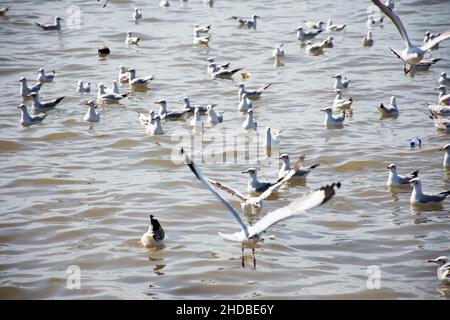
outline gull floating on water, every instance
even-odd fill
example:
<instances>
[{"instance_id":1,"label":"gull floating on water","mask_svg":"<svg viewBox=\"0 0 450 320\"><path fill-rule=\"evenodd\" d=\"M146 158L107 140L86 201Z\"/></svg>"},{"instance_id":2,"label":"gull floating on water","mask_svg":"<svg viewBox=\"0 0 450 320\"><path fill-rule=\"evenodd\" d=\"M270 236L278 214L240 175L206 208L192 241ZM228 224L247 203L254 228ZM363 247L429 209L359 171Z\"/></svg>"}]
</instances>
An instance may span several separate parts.
<instances>
[{"instance_id":1,"label":"gull floating on water","mask_svg":"<svg viewBox=\"0 0 450 320\"><path fill-rule=\"evenodd\" d=\"M26 78L25 77L21 77L19 81L21 82L20 92L20 96L24 98L29 96L32 92L38 93L42 86L42 82L38 82L38 83L31 87L28 87Z\"/></svg>"},{"instance_id":2,"label":"gull floating on water","mask_svg":"<svg viewBox=\"0 0 450 320\"><path fill-rule=\"evenodd\" d=\"M369 47L373 46L374 42L372 35L372 31L371 33L370 29L367 33L367 35L363 37L362 42L363 46L368 47Z\"/></svg>"},{"instance_id":3,"label":"gull floating on water","mask_svg":"<svg viewBox=\"0 0 450 320\"><path fill-rule=\"evenodd\" d=\"M430 110L430 112L428 115L433 121L436 128L442 130L446 131L450 131L450 120L447 119L441 116L436 112L432 110Z\"/></svg>"},{"instance_id":4,"label":"gull floating on water","mask_svg":"<svg viewBox=\"0 0 450 320\"><path fill-rule=\"evenodd\" d=\"M64 96L53 99L48 101L42 102L40 102L37 93L34 92L30 94L30 95L33 100L32 105L32 113L34 114L38 114L40 113L49 111L54 109L64 98Z\"/></svg>"},{"instance_id":5,"label":"gull floating on water","mask_svg":"<svg viewBox=\"0 0 450 320\"><path fill-rule=\"evenodd\" d=\"M246 90L245 85L244 83L239 83L238 86L239 87L238 94L240 99L242 99L243 95L245 94L247 98L251 100L255 100L261 97L261 94L273 84L270 83L258 89L254 90Z\"/></svg>"},{"instance_id":6,"label":"gull floating on water","mask_svg":"<svg viewBox=\"0 0 450 320\"><path fill-rule=\"evenodd\" d=\"M111 88L105 88L105 91L106 93L117 94L117 95L120 94L120 90L117 80L113 80L112 83L112 84Z\"/></svg>"},{"instance_id":7,"label":"gull floating on water","mask_svg":"<svg viewBox=\"0 0 450 320\"><path fill-rule=\"evenodd\" d=\"M438 105L444 105L449 106L450 104L450 94L447 94L446 86L442 85L441 85L435 89L438 90L439 90Z\"/></svg>"},{"instance_id":8,"label":"gull floating on water","mask_svg":"<svg viewBox=\"0 0 450 320\"><path fill-rule=\"evenodd\" d=\"M307 21L303 20L303 24L309 28L312 29L324 30L323 29L324 22L320 20L316 22L312 21Z\"/></svg>"},{"instance_id":9,"label":"gull floating on water","mask_svg":"<svg viewBox=\"0 0 450 320\"><path fill-rule=\"evenodd\" d=\"M244 92L241 97L240 101L238 105L238 111L241 112L245 113L249 110L253 108L252 102L248 97L246 93Z\"/></svg>"},{"instance_id":10,"label":"gull floating on water","mask_svg":"<svg viewBox=\"0 0 450 320\"><path fill-rule=\"evenodd\" d=\"M410 202L411 204L428 205L438 204L442 202L449 194L450 196L450 190L445 191L437 194L426 194L422 192L422 184L420 179L418 178L413 178L409 183L413 186L413 190L410 198Z\"/></svg>"},{"instance_id":11,"label":"gull floating on water","mask_svg":"<svg viewBox=\"0 0 450 320\"><path fill-rule=\"evenodd\" d=\"M310 40L314 38L319 34L323 31L322 30L306 31L305 32L301 26L296 29L297 33L297 38L299 41L303 41Z\"/></svg>"},{"instance_id":12,"label":"gull floating on water","mask_svg":"<svg viewBox=\"0 0 450 320\"><path fill-rule=\"evenodd\" d=\"M42 83L47 82L51 82L53 81L56 74L56 73L53 69L52 73L46 74L45 75L45 70L42 68L41 67L38 71L37 82L41 82Z\"/></svg>"},{"instance_id":13,"label":"gull floating on water","mask_svg":"<svg viewBox=\"0 0 450 320\"><path fill-rule=\"evenodd\" d=\"M282 44L277 44L274 50L273 49L272 57L277 58L283 58L285 55L284 50L282 48L284 45L284 43L280 43Z\"/></svg>"},{"instance_id":14,"label":"gull floating on water","mask_svg":"<svg viewBox=\"0 0 450 320\"><path fill-rule=\"evenodd\" d=\"M82 80L79 80L77 84L77 86L76 91L80 93L90 93L91 89L91 86L89 81L85 86Z\"/></svg>"},{"instance_id":15,"label":"gull floating on water","mask_svg":"<svg viewBox=\"0 0 450 320\"><path fill-rule=\"evenodd\" d=\"M209 33L211 28L211 24L210 24L206 26L200 26L199 24L195 24L193 25L194 29L194 33Z\"/></svg>"},{"instance_id":16,"label":"gull floating on water","mask_svg":"<svg viewBox=\"0 0 450 320\"><path fill-rule=\"evenodd\" d=\"M145 129L147 133L148 134L152 136L156 135L160 135L164 134L164 132L160 122L161 118L158 116L157 116L153 119L153 123L151 122L147 122L149 123L145 124Z\"/></svg>"},{"instance_id":17,"label":"gull floating on water","mask_svg":"<svg viewBox=\"0 0 450 320\"><path fill-rule=\"evenodd\" d=\"M330 37L327 37L327 39L323 40L322 43L321 42L323 48L332 48L334 47L334 43L333 42L334 38L332 36L328 36Z\"/></svg>"},{"instance_id":18,"label":"gull floating on water","mask_svg":"<svg viewBox=\"0 0 450 320\"><path fill-rule=\"evenodd\" d=\"M32 116L28 113L27 106L24 104L22 104L17 108L21 110L21 114L20 123L23 127L28 127L32 125L37 124L43 121L47 116L46 114L43 114Z\"/></svg>"},{"instance_id":19,"label":"gull floating on water","mask_svg":"<svg viewBox=\"0 0 450 320\"><path fill-rule=\"evenodd\" d=\"M154 104L158 104L160 107L159 106L158 116L162 119L173 120L177 120L183 117L183 116L189 111L185 109L181 111L173 111L169 112L167 108L167 101L163 99L164 100L156 101L155 100Z\"/></svg>"},{"instance_id":20,"label":"gull floating on water","mask_svg":"<svg viewBox=\"0 0 450 320\"><path fill-rule=\"evenodd\" d=\"M205 60L208 62L207 71L208 75L209 75L222 69L223 70L228 69L230 65L230 62L220 65L220 67L215 64L215 62L214 58L210 57L209 57Z\"/></svg>"},{"instance_id":21,"label":"gull floating on water","mask_svg":"<svg viewBox=\"0 0 450 320\"><path fill-rule=\"evenodd\" d=\"M391 48L390 49L395 55L405 63L404 71L406 75L411 70L406 67L408 65L415 65L421 62L424 57L425 52L431 49L435 45L444 40L450 38L450 32L447 32L441 35L436 37L432 40L428 42L420 47L415 46L411 43L405 28L398 15L386 6L379 0L372 0L373 3L380 8L380 10L390 18L395 25L404 41L405 49L400 52L395 50Z\"/></svg>"},{"instance_id":22,"label":"gull floating on water","mask_svg":"<svg viewBox=\"0 0 450 320\"><path fill-rule=\"evenodd\" d=\"M59 17L55 17L55 21L54 23L46 24L42 24L35 22L36 25L44 30L48 31L49 30L61 30L61 26L60 21L65 19L63 19Z\"/></svg>"},{"instance_id":23,"label":"gull floating on water","mask_svg":"<svg viewBox=\"0 0 450 320\"><path fill-rule=\"evenodd\" d=\"M281 178L285 177L291 170L294 170L295 174L292 177L292 179L305 179L309 174L312 170L320 166L319 162L306 168L303 168L305 157L304 155L299 157L299 160L294 164L293 169L291 166L289 155L286 153L282 153L279 158L283 161L283 162L278 174L278 177Z\"/></svg>"},{"instance_id":24,"label":"gull floating on water","mask_svg":"<svg viewBox=\"0 0 450 320\"><path fill-rule=\"evenodd\" d=\"M117 69L119 70L118 79L119 82L124 83L128 83L129 79L129 74L127 70L129 69L123 65L120 65Z\"/></svg>"},{"instance_id":25,"label":"gull floating on water","mask_svg":"<svg viewBox=\"0 0 450 320\"><path fill-rule=\"evenodd\" d=\"M382 26L383 20L384 20L384 16L377 18L375 16L371 15L369 15L367 19L367 25L368 29L370 29L374 27L378 27Z\"/></svg>"},{"instance_id":26,"label":"gull floating on water","mask_svg":"<svg viewBox=\"0 0 450 320\"><path fill-rule=\"evenodd\" d=\"M325 127L339 127L343 126L345 118L345 110L343 110L341 115L336 117L334 117L332 111L333 113L332 108L326 107L328 108L323 108L319 110L322 111L326 113L324 124Z\"/></svg>"},{"instance_id":27,"label":"gull floating on water","mask_svg":"<svg viewBox=\"0 0 450 320\"><path fill-rule=\"evenodd\" d=\"M438 265L437 270L437 276L440 281L444 284L446 285L450 285L450 266L449 259L445 256L441 256L437 258L436 259L428 260L429 263L435 263Z\"/></svg>"},{"instance_id":28,"label":"gull floating on water","mask_svg":"<svg viewBox=\"0 0 450 320\"><path fill-rule=\"evenodd\" d=\"M122 99L129 95L129 93L119 94L112 93L108 93L105 91L105 87L103 83L100 83L98 87L98 91L97 98L99 101L108 102L118 102Z\"/></svg>"},{"instance_id":29,"label":"gull floating on water","mask_svg":"<svg viewBox=\"0 0 450 320\"><path fill-rule=\"evenodd\" d=\"M263 192L283 179L283 177L277 179L276 181L272 182L262 182L258 180L257 175L257 170L254 168L249 168L241 173L244 173L242 174L248 173L249 175L247 190L250 193L259 193Z\"/></svg>"},{"instance_id":30,"label":"gull floating on water","mask_svg":"<svg viewBox=\"0 0 450 320\"><path fill-rule=\"evenodd\" d=\"M233 234L223 234L219 232L219 235L230 241L242 242L242 265L244 268L244 245L252 247L253 251L253 263L256 268L256 261L254 255L254 247L262 238L262 233L266 231L271 226L281 221L294 216L302 214L308 210L321 205L333 197L335 193L335 187L340 188L340 182L331 184L311 192L293 201L286 206L274 211L270 212L253 225L248 225L244 223L240 215L229 202L222 197L207 180L200 171L182 149L181 152L185 158L185 162L200 182L230 211L241 226L242 230Z\"/></svg>"},{"instance_id":31,"label":"gull floating on water","mask_svg":"<svg viewBox=\"0 0 450 320\"><path fill-rule=\"evenodd\" d=\"M445 151L444 159L443 162L443 166L449 168L450 168L450 144L446 144L446 145L439 149L439 151Z\"/></svg>"},{"instance_id":32,"label":"gull floating on water","mask_svg":"<svg viewBox=\"0 0 450 320\"><path fill-rule=\"evenodd\" d=\"M242 125L243 129L248 131L249 130L257 130L257 123L254 121L253 116L253 109L249 109L247 112L247 116Z\"/></svg>"},{"instance_id":33,"label":"gull floating on water","mask_svg":"<svg viewBox=\"0 0 450 320\"><path fill-rule=\"evenodd\" d=\"M140 19L142 19L142 13L141 9L135 8L132 16L133 20L136 22Z\"/></svg>"},{"instance_id":34,"label":"gull floating on water","mask_svg":"<svg viewBox=\"0 0 450 320\"><path fill-rule=\"evenodd\" d=\"M100 120L100 116L98 112L96 110L97 106L96 106L94 101L93 100L89 100L86 104L88 107L88 109L83 119L86 121L91 122L99 122Z\"/></svg>"},{"instance_id":35,"label":"gull floating on water","mask_svg":"<svg viewBox=\"0 0 450 320\"><path fill-rule=\"evenodd\" d=\"M242 68L230 69L232 70L224 69L220 68L220 69L216 71L211 74L212 79L220 78L227 79L231 79L234 74L239 71L243 69ZM214 63L210 63L209 66L209 67L214 68Z\"/></svg>"},{"instance_id":36,"label":"gull floating on water","mask_svg":"<svg viewBox=\"0 0 450 320\"><path fill-rule=\"evenodd\" d=\"M383 117L398 117L399 113L398 108L396 102L396 97L391 95L389 107L388 105L386 108L382 102L378 108L378 109Z\"/></svg>"},{"instance_id":37,"label":"gull floating on water","mask_svg":"<svg viewBox=\"0 0 450 320\"><path fill-rule=\"evenodd\" d=\"M326 44L323 42L313 43L310 41L309 40L306 44L305 50L307 54L314 55L318 55L322 54Z\"/></svg>"},{"instance_id":38,"label":"gull floating on water","mask_svg":"<svg viewBox=\"0 0 450 320\"><path fill-rule=\"evenodd\" d=\"M136 71L134 68L130 68L129 70L128 68L129 76L129 84L132 86L141 86L146 85L151 81L155 78L154 77L153 75L142 77L136 77Z\"/></svg>"},{"instance_id":39,"label":"gull floating on water","mask_svg":"<svg viewBox=\"0 0 450 320\"><path fill-rule=\"evenodd\" d=\"M409 186L409 183L412 179L417 178L419 171L420 170L416 170L410 173L409 173L405 176L401 176L397 174L397 168L396 164L392 163L387 166L388 171L389 169L389 174L388 179L386 185L388 187L398 187Z\"/></svg>"},{"instance_id":40,"label":"gull floating on water","mask_svg":"<svg viewBox=\"0 0 450 320\"><path fill-rule=\"evenodd\" d=\"M329 32L338 31L342 31L346 26L346 24L333 24L332 19L328 20L326 27L326 31Z\"/></svg>"},{"instance_id":41,"label":"gull floating on water","mask_svg":"<svg viewBox=\"0 0 450 320\"><path fill-rule=\"evenodd\" d=\"M255 30L257 23L257 19L261 17L259 15L253 14L251 18L247 18L235 16L232 16L233 19L237 20L240 26L250 28L254 28Z\"/></svg>"},{"instance_id":42,"label":"gull floating on water","mask_svg":"<svg viewBox=\"0 0 450 320\"><path fill-rule=\"evenodd\" d=\"M140 39L140 37L138 37L132 36L132 32L129 31L125 34L127 35L125 41L126 44L131 45L137 45L139 43Z\"/></svg>"},{"instance_id":43,"label":"gull floating on water","mask_svg":"<svg viewBox=\"0 0 450 320\"><path fill-rule=\"evenodd\" d=\"M184 102L184 106L183 110L185 110L188 112L193 114L195 110L195 108L199 108L198 109L201 114L206 114L207 110L207 104L206 106L200 105L196 105L192 106L189 98L185 96L185 97L182 98L178 100Z\"/></svg>"},{"instance_id":44,"label":"gull floating on water","mask_svg":"<svg viewBox=\"0 0 450 320\"><path fill-rule=\"evenodd\" d=\"M222 123L223 121L223 116L222 114L218 115L216 113L213 108L214 108L215 105L213 104L209 104L207 107L207 122L211 123L212 124Z\"/></svg>"},{"instance_id":45,"label":"gull floating on water","mask_svg":"<svg viewBox=\"0 0 450 320\"><path fill-rule=\"evenodd\" d=\"M348 88L349 84L351 80L347 80L347 78L346 77L344 81L342 78L342 76L341 74L337 74L331 78L336 78L334 85L334 89L336 90L338 89L342 90Z\"/></svg>"},{"instance_id":46,"label":"gull floating on water","mask_svg":"<svg viewBox=\"0 0 450 320\"><path fill-rule=\"evenodd\" d=\"M140 240L141 245L145 247L150 247L159 246L163 244L163 241L165 237L165 233L161 225L157 219L155 219L153 215L150 215L150 225L147 232L143 234Z\"/></svg>"},{"instance_id":47,"label":"gull floating on water","mask_svg":"<svg viewBox=\"0 0 450 320\"><path fill-rule=\"evenodd\" d=\"M210 35L208 33L208 36L201 36L201 32L196 29L194 29L194 35L193 44L196 45L202 45L207 46L209 43L210 39Z\"/></svg>"},{"instance_id":48,"label":"gull floating on water","mask_svg":"<svg viewBox=\"0 0 450 320\"><path fill-rule=\"evenodd\" d=\"M447 75L446 72L442 72L440 75L438 82L441 85L450 86L450 79Z\"/></svg>"},{"instance_id":49,"label":"gull floating on water","mask_svg":"<svg viewBox=\"0 0 450 320\"><path fill-rule=\"evenodd\" d=\"M342 90L341 89L337 89L335 90L336 94L333 104L333 107L336 109L351 109L352 103L353 103L353 99L351 98L347 99L343 99L342 92Z\"/></svg>"}]
</instances>

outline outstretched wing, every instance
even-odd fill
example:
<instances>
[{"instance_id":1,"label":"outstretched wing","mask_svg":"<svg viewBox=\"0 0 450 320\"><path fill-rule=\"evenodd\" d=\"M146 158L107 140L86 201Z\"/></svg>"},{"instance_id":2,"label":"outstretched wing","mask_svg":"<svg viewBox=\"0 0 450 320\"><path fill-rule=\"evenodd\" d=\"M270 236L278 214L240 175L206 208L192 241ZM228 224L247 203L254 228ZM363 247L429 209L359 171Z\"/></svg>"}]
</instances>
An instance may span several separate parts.
<instances>
[{"instance_id":1,"label":"outstretched wing","mask_svg":"<svg viewBox=\"0 0 450 320\"><path fill-rule=\"evenodd\" d=\"M408 35L404 26L400 19L394 11L385 5L379 0L372 0L373 3L387 16L388 16L395 25L404 41L405 41L406 46L410 46L410 41Z\"/></svg>"},{"instance_id":2,"label":"outstretched wing","mask_svg":"<svg viewBox=\"0 0 450 320\"><path fill-rule=\"evenodd\" d=\"M238 198L243 202L245 202L248 198L238 191L234 189L215 180L214 180L207 178L208 182L215 186L216 187L225 191L232 195L237 197Z\"/></svg>"},{"instance_id":3,"label":"outstretched wing","mask_svg":"<svg viewBox=\"0 0 450 320\"><path fill-rule=\"evenodd\" d=\"M450 31L448 32L446 32L436 37L424 44L421 48L423 51L427 51L431 49L433 47L440 42L449 38L450 38Z\"/></svg>"},{"instance_id":4,"label":"outstretched wing","mask_svg":"<svg viewBox=\"0 0 450 320\"><path fill-rule=\"evenodd\" d=\"M260 200L264 200L268 198L271 194L278 191L280 187L288 181L296 172L295 170L290 170L285 177L270 187L265 191L258 197Z\"/></svg>"},{"instance_id":5,"label":"outstretched wing","mask_svg":"<svg viewBox=\"0 0 450 320\"><path fill-rule=\"evenodd\" d=\"M270 212L255 224L249 227L249 237L262 232L278 222L293 216L301 214L308 210L321 205L334 196L335 192L334 186L338 188L342 185L338 182L321 188L309 193L286 206L274 211Z\"/></svg>"},{"instance_id":6,"label":"outstretched wing","mask_svg":"<svg viewBox=\"0 0 450 320\"><path fill-rule=\"evenodd\" d=\"M240 215L229 202L222 197L214 188L203 175L199 168L195 165L183 149L181 149L181 154L184 155L185 162L200 182L216 196L222 203L233 215L241 226L244 233L247 237L249 232L248 227L242 220Z\"/></svg>"}]
</instances>

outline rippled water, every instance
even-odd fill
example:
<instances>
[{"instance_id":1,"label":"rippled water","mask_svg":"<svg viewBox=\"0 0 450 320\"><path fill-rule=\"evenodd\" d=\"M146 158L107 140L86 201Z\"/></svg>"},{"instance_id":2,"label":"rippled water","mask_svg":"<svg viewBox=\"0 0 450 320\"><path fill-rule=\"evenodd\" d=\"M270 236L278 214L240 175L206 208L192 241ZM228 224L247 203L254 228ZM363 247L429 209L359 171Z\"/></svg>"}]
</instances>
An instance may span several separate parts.
<instances>
[{"instance_id":1,"label":"rippled water","mask_svg":"<svg viewBox=\"0 0 450 320\"><path fill-rule=\"evenodd\" d=\"M1 85L0 150L1 171L0 298L124 298L128 299L233 298L302 298L449 299L449 290L438 283L435 267L427 264L426 260L449 252L450 202L430 212L410 209L408 190L394 194L385 189L387 163L396 162L401 173L419 168L426 190L439 191L450 188L450 172L443 172L441 146L449 142L449 134L437 131L425 114L425 102L435 102L438 73L450 70L450 40L428 56L443 58L430 71L418 73L412 78L403 75L401 63L386 47L402 48L400 37L390 21L374 33L375 47L363 48L360 40L366 32L366 10L371 1L217 1L212 9L204 6L202 1L172 2L171 8L160 8L157 1L112 1L104 10L97 1L14 1L7 18L0 18L0 81ZM254 103L258 126L282 129L280 150L295 157L306 153L308 163L321 162L321 166L310 175L306 184L291 185L265 204L264 212L276 209L305 192L335 180L344 184L335 198L323 206L272 227L256 252L257 268L253 270L251 252L246 251L246 268L241 268L241 245L224 241L216 232L232 233L239 228L228 212L197 182L188 168L171 161L171 154L180 147L178 130L190 130L187 122L162 123L167 135L149 138L137 120L137 112L147 112L155 100L168 99L170 109L182 108L178 99L187 94L194 103L216 102L218 111L224 111L225 123L205 130L205 140L241 129L242 117L236 112L238 73L233 81L207 79L205 58L211 56L252 73L246 84L251 87L274 83L261 100ZM96 94L81 96L75 93L76 81L104 82L109 86L120 64L137 67L138 75L155 74L150 91L133 93L118 106L99 107L101 122L91 127L82 120L85 110L84 102ZM24 130L18 126L19 76L35 79L38 67L57 71L56 81L40 90L42 99L67 96L42 124ZM424 31L441 32L450 30L448 1L398 0L395 5L414 41L422 41ZM333 34L336 46L319 57L306 56L293 31L301 19L328 19L348 25L345 32ZM332 76L339 71L353 80L346 96L355 99L353 116L342 130L325 130L319 108L333 103ZM249 165L241 162L223 164L199 163L205 174L245 191L247 178L239 173ZM81 7L81 29L68 29L64 22L62 32L41 32L32 22L44 22L59 14L68 21L66 9L72 4ZM146 229L150 212L160 219L168 238L162 250L143 249L137 242ZM210 48L193 47L191 24L213 24ZM396 94L401 114L397 120L380 120L375 107ZM255 13L262 17L256 30L239 29L229 16ZM277 153L255 165L264 179L274 179L278 164ZM81 268L81 290L66 290L66 269L72 264ZM373 264L381 268L381 289L367 289L367 268ZM270 55L276 43L285 42L285 67L275 68ZM142 39L140 47L128 47L123 43L127 30L138 32ZM98 60L96 50L104 43L113 51L106 60ZM135 25L130 18L134 7L142 7L144 19ZM422 136L423 149L409 149L408 138Z\"/></svg>"}]
</instances>

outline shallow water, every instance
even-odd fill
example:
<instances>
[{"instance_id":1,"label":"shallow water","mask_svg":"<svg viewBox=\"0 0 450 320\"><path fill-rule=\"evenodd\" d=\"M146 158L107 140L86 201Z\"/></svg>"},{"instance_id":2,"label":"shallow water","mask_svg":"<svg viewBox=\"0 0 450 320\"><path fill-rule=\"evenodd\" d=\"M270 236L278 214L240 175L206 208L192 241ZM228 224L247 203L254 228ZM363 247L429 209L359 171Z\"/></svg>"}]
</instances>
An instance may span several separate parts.
<instances>
[{"instance_id":1,"label":"shallow water","mask_svg":"<svg viewBox=\"0 0 450 320\"><path fill-rule=\"evenodd\" d=\"M413 78L404 76L401 63L386 47L402 47L398 32L389 20L382 29L374 30L375 47L363 48L360 40L366 32L367 1L233 1L217 0L213 8L205 7L201 1L171 2L171 8L160 8L157 1L112 1L104 10L97 1L15 1L7 18L0 18L0 75L2 110L0 121L1 204L0 237L0 298L54 299L91 298L152 299L252 298L411 299L449 299L449 289L438 283L435 267L427 264L425 260L450 253L450 202L432 210L418 210L409 207L409 191L391 192L385 189L387 163L396 162L402 174L418 168L427 191L441 191L450 187L450 172L443 171L440 147L449 142L449 134L437 131L425 114L425 103L437 100L435 88L440 72L450 70L450 40L428 56L443 58L427 72L417 73ZM256 252L257 268L253 270L251 251L246 250L246 268L241 268L241 245L224 241L216 232L231 233L239 230L229 213L199 184L186 166L172 162L172 155L180 149L180 137L190 137L188 122L163 123L165 136L149 138L137 120L137 112L147 112L155 100L166 99L170 110L182 108L178 99L188 94L193 103L217 103L216 111L224 111L225 122L203 132L206 143L217 147L213 138L240 134L243 118L236 112L238 73L233 81L207 79L205 60L209 55L252 73L246 84L251 87L274 83L255 104L255 116L261 131L266 126L285 130L281 135L280 152L288 152L293 159L305 153L307 163L321 162L305 183L292 184L266 202L263 213L287 204L293 198L332 181L341 181L343 186L328 204L271 227ZM139 75L155 74L150 91L133 93L119 105L99 107L101 122L92 126L84 122L85 102L96 94L80 96L74 90L79 79L109 86L120 64L136 67ZM63 95L67 96L42 124L24 130L18 126L19 76L35 79L38 67L57 71L56 82L44 85L40 93L43 100ZM450 30L448 0L428 1L396 0L396 8L414 41L422 41L424 31L441 32ZM233 160L234 150L226 150L227 164L197 161L206 175L245 191L247 178L239 173L250 165L257 167L264 180L277 177L278 151L254 164L243 162L244 149L238 147L236 164ZM348 25L345 32L334 33L335 47L316 57L306 56L293 30L301 20L329 19ZM344 96L354 98L354 114L343 129L329 130L322 127L323 115L318 109L333 102L332 75L340 72L353 80ZM137 242L148 226L150 212L159 219L167 234L166 244L161 250L143 249ZM191 24L213 24L210 48L192 46ZM376 107L381 102L388 103L390 95L396 95L400 111L399 119L380 120ZM254 12L262 17L256 30L239 29L230 15L249 15ZM44 22L59 14L66 19L61 32L41 32L31 22ZM67 268L75 264L81 269L81 290L66 289ZM67 30L67 8L72 4L81 7L81 28ZM285 67L274 68L271 56L275 43L285 42ZM368 267L374 265L381 269L381 289L367 288ZM138 32L142 39L140 47L128 47L123 43L127 30ZM106 60L98 60L96 50L104 43L113 51ZM134 7L142 7L144 18L136 25L130 19ZM422 149L410 149L408 140L417 135L423 139Z\"/></svg>"}]
</instances>

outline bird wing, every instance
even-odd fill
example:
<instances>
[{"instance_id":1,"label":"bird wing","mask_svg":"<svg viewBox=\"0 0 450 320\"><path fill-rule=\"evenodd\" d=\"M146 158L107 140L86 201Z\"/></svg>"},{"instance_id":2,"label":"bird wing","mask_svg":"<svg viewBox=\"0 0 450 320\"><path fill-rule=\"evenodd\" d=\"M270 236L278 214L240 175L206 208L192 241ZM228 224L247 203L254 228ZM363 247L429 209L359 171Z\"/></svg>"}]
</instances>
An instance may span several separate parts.
<instances>
[{"instance_id":1,"label":"bird wing","mask_svg":"<svg viewBox=\"0 0 450 320\"><path fill-rule=\"evenodd\" d=\"M440 42L449 38L450 38L450 31L448 32L446 32L434 38L426 43L421 47L420 47L423 51L427 51L431 49L433 47Z\"/></svg>"},{"instance_id":2,"label":"bird wing","mask_svg":"<svg viewBox=\"0 0 450 320\"><path fill-rule=\"evenodd\" d=\"M400 19L394 11L385 5L379 0L372 0L372 1L384 14L390 18L395 25L404 41L405 41L406 46L410 46L411 44L408 35L404 26Z\"/></svg>"},{"instance_id":3,"label":"bird wing","mask_svg":"<svg viewBox=\"0 0 450 320\"><path fill-rule=\"evenodd\" d=\"M280 187L288 181L296 172L295 170L290 170L285 177L270 187L265 191L258 197L260 200L264 200L268 198L271 194L278 191Z\"/></svg>"},{"instance_id":4,"label":"bird wing","mask_svg":"<svg viewBox=\"0 0 450 320\"><path fill-rule=\"evenodd\" d=\"M302 197L295 200L286 206L274 211L270 212L256 223L252 226L249 227L249 238L264 231L278 222L288 218L303 213L308 210L321 205L330 199L335 193L334 187L336 186L339 188L341 184L338 182L321 188L309 193Z\"/></svg>"},{"instance_id":5,"label":"bird wing","mask_svg":"<svg viewBox=\"0 0 450 320\"><path fill-rule=\"evenodd\" d=\"M243 202L245 202L248 198L238 191L237 190L230 187L221 183L221 182L207 178L208 182L215 186L216 187L225 191L232 195L237 197L238 198Z\"/></svg>"},{"instance_id":6,"label":"bird wing","mask_svg":"<svg viewBox=\"0 0 450 320\"><path fill-rule=\"evenodd\" d=\"M208 189L212 192L214 196L219 199L226 208L230 211L241 226L241 227L247 237L249 232L248 227L243 221L240 215L229 202L222 197L213 187L203 175L199 168L195 165L182 148L181 153L184 157L185 162L201 183Z\"/></svg>"}]
</instances>

